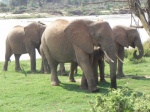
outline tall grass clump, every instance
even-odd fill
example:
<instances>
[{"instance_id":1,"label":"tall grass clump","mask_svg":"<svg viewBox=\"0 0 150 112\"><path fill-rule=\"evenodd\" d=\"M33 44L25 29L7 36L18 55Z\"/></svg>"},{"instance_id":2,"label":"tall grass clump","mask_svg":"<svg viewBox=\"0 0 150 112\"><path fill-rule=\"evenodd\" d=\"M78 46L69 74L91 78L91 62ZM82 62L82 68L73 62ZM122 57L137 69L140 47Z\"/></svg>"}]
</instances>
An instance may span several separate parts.
<instances>
[{"instance_id":1,"label":"tall grass clump","mask_svg":"<svg viewBox=\"0 0 150 112\"><path fill-rule=\"evenodd\" d=\"M121 88L123 89L114 90L110 91L107 95L102 94L96 97L96 103L94 103L94 104L90 102L91 107L92 111L93 112L150 112L150 95L145 95L141 93L132 91L128 88Z\"/></svg>"}]
</instances>

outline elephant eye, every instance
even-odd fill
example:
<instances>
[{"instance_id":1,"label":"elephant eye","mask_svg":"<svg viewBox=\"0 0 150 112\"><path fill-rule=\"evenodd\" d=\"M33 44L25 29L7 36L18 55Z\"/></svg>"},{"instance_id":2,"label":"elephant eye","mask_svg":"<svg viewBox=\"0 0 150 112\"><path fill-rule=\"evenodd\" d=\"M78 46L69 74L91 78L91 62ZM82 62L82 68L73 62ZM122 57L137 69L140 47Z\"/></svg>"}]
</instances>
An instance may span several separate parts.
<instances>
[{"instance_id":1,"label":"elephant eye","mask_svg":"<svg viewBox=\"0 0 150 112\"><path fill-rule=\"evenodd\" d=\"M103 37L100 33L97 37L97 38L102 39Z\"/></svg>"}]
</instances>

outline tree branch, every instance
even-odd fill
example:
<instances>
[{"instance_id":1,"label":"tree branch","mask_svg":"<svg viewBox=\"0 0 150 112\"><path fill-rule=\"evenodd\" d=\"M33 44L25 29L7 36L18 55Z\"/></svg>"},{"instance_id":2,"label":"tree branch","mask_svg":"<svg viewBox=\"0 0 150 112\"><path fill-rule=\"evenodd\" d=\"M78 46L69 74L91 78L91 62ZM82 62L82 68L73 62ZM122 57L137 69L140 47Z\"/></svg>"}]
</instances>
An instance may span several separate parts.
<instances>
[{"instance_id":1,"label":"tree branch","mask_svg":"<svg viewBox=\"0 0 150 112\"><path fill-rule=\"evenodd\" d=\"M130 4L129 7L130 5L131 10L140 20L144 28L150 37L150 28L149 23L146 18L144 12L144 11L141 7L140 1L138 0L129 0ZM150 8L149 6L148 8Z\"/></svg>"},{"instance_id":2,"label":"tree branch","mask_svg":"<svg viewBox=\"0 0 150 112\"><path fill-rule=\"evenodd\" d=\"M92 2L84 3L82 4L84 5L97 4L109 2L127 2L127 0L108 0L106 1L96 2Z\"/></svg>"}]
</instances>

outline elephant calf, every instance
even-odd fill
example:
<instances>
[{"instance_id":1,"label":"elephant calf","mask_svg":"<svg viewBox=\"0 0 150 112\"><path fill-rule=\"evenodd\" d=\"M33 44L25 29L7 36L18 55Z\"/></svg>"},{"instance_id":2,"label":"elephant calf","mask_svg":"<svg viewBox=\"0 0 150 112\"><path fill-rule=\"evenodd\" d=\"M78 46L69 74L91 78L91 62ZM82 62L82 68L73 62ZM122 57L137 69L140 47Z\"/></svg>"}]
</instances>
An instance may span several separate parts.
<instances>
[{"instance_id":1,"label":"elephant calf","mask_svg":"<svg viewBox=\"0 0 150 112\"><path fill-rule=\"evenodd\" d=\"M101 82L105 82L104 73L104 52L99 48L97 49L95 49L93 53L93 65L92 63L93 72L95 79L96 83L98 83L98 69L99 67L100 76L100 80ZM74 78L74 73L77 72L77 68L78 64L77 62L72 62L70 66L69 81L72 82L76 82ZM59 71L61 75L62 75L66 74L65 69L64 63L60 63L60 66Z\"/></svg>"},{"instance_id":2,"label":"elephant calf","mask_svg":"<svg viewBox=\"0 0 150 112\"><path fill-rule=\"evenodd\" d=\"M130 27L120 26L116 26L112 28L113 32L113 40L115 41L116 45L117 53L118 57L122 60L124 60L124 47L127 47L128 49L129 46L134 48L137 47L139 52L139 55L136 54L137 51L135 50L133 54L134 58L138 59L142 58L142 57L144 53L143 46L141 41L140 36L137 30L137 29ZM118 68L117 75L118 77L122 77L124 76L123 71L123 64L119 59L118 62Z\"/></svg>"},{"instance_id":3,"label":"elephant calf","mask_svg":"<svg viewBox=\"0 0 150 112\"><path fill-rule=\"evenodd\" d=\"M35 72L36 70L36 55L35 50L36 48L39 52L39 48L41 43L41 38L44 31L46 27L46 25L40 22L33 22L28 25L24 27L22 26L15 26L9 33L6 40L6 46L5 61L3 69L5 71L7 71L8 66L8 62L13 53L15 57L15 70L17 71L21 70L20 63L19 64L19 59L22 54L29 53L31 61L31 71Z\"/></svg>"},{"instance_id":4,"label":"elephant calf","mask_svg":"<svg viewBox=\"0 0 150 112\"><path fill-rule=\"evenodd\" d=\"M100 76L100 80L101 82L105 82L104 73L104 53L102 49L98 48L96 48L95 50L94 48L93 57L93 61L92 65L93 73L96 83L98 84L98 69L99 67ZM69 78L70 82L75 82L74 76L74 72L77 68L78 64L74 62L72 62L70 68Z\"/></svg>"}]
</instances>

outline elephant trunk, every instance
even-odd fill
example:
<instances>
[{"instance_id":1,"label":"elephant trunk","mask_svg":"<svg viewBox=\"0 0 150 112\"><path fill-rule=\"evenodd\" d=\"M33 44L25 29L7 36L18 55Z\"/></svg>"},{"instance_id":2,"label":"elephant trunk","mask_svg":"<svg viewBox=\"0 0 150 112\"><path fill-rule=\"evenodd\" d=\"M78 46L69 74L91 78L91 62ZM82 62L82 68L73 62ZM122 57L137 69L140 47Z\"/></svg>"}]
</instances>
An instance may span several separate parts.
<instances>
[{"instance_id":1,"label":"elephant trunk","mask_svg":"<svg viewBox=\"0 0 150 112\"><path fill-rule=\"evenodd\" d=\"M137 50L134 51L133 55L135 59L139 59L142 58L142 57L144 53L143 47L142 44L141 44L137 46L139 53L140 54L137 54Z\"/></svg>"}]
</instances>

